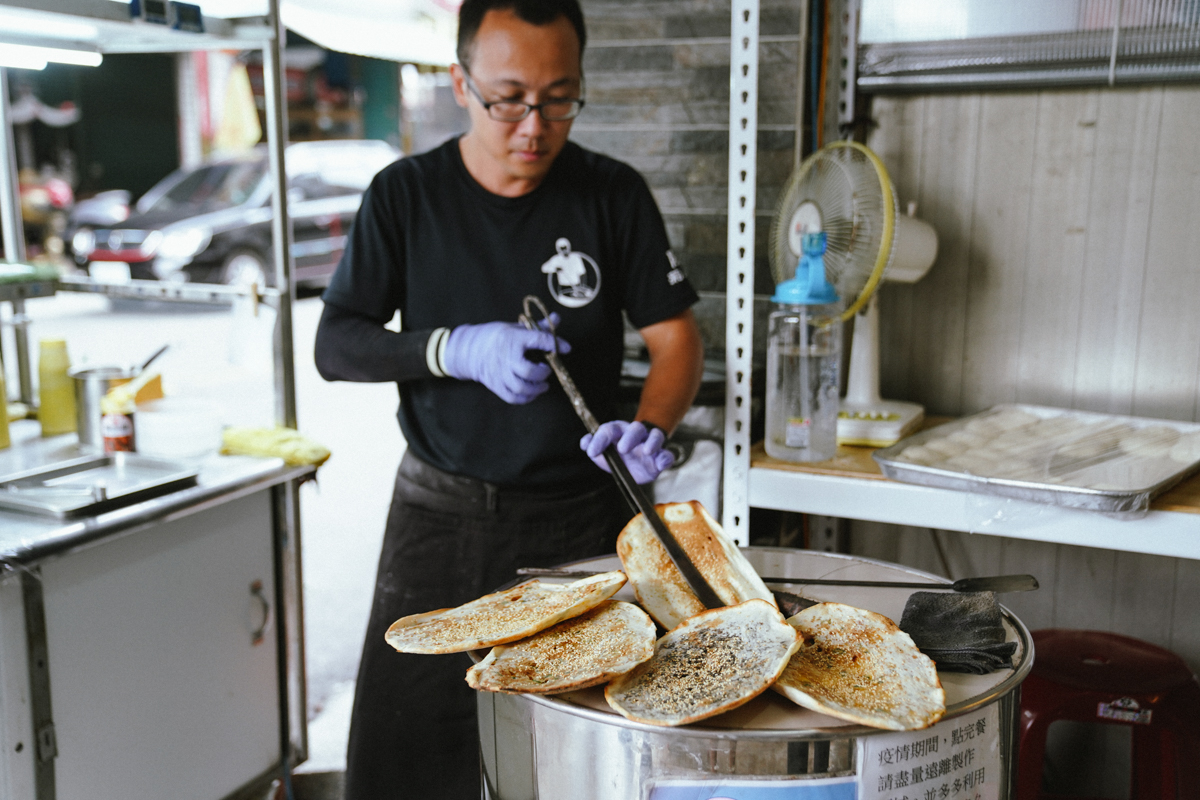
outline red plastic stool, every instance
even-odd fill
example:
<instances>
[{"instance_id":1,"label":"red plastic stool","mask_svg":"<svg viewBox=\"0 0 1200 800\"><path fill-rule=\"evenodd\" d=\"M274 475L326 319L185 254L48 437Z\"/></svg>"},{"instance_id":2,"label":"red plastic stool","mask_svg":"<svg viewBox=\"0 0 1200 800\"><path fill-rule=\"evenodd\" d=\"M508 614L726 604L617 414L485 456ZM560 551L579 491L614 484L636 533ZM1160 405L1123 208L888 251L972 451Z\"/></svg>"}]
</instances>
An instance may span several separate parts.
<instances>
[{"instance_id":1,"label":"red plastic stool","mask_svg":"<svg viewBox=\"0 0 1200 800\"><path fill-rule=\"evenodd\" d=\"M1036 661L1022 688L1016 799L1021 800L1044 800L1061 797L1079 800L1079 795L1050 794L1043 791L1043 772L1047 735L1051 723L1061 720L1128 726L1133 729L1129 797L1135 800L1171 800L1200 797L1200 683L1183 660L1173 653L1143 641L1112 633L1093 631L1049 629L1032 632Z\"/></svg>"}]
</instances>

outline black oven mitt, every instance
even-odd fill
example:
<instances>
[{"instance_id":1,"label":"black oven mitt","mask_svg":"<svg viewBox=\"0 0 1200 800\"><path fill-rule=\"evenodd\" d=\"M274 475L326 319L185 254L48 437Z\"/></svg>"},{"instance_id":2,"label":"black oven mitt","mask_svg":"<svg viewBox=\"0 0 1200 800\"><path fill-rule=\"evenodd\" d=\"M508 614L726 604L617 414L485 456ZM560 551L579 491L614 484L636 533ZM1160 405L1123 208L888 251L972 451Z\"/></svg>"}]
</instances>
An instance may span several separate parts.
<instances>
[{"instance_id":1,"label":"black oven mitt","mask_svg":"<svg viewBox=\"0 0 1200 800\"><path fill-rule=\"evenodd\" d=\"M1006 642L999 606L992 592L965 593L951 592L914 592L907 601L899 627L911 636L918 648L935 662L939 671L985 674L1004 668L1012 668L1011 658L1017 647L1017 642Z\"/></svg>"}]
</instances>

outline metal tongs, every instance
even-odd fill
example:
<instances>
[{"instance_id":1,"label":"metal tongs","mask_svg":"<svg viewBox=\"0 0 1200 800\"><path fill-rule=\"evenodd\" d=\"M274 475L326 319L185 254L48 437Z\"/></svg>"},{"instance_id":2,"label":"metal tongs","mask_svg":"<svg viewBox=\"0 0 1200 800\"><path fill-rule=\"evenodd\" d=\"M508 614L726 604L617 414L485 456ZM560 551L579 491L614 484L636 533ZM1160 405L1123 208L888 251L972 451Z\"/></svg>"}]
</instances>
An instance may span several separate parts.
<instances>
[{"instance_id":1,"label":"metal tongs","mask_svg":"<svg viewBox=\"0 0 1200 800\"><path fill-rule=\"evenodd\" d=\"M614 442L603 453L613 476L633 510L642 514L661 541L672 561L697 597L706 608L722 607L726 604L719 598L658 514L653 504L633 478L623 461ZM557 350L556 328L544 303L535 295L527 295L522 303L524 312L518 319L528 330L545 330L554 337L555 350L545 354L545 361L552 369L577 414L589 432L595 434L600 424L591 412L581 394L563 365ZM540 314L540 319L535 317L534 310Z\"/></svg>"}]
</instances>

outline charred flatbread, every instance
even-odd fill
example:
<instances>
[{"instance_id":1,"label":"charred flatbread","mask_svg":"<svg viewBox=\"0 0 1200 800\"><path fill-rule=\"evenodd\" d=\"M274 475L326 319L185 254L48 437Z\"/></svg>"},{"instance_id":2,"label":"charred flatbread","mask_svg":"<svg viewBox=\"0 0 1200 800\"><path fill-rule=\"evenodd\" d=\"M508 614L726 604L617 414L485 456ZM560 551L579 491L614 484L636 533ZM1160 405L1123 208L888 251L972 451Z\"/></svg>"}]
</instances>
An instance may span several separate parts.
<instances>
[{"instance_id":1,"label":"charred flatbread","mask_svg":"<svg viewBox=\"0 0 1200 800\"><path fill-rule=\"evenodd\" d=\"M653 657L611 682L604 692L610 707L630 720L661 726L676 726L699 721L741 706L767 689L778 677L799 645L796 633L773 605L755 598L742 604L715 609L691 617L657 641Z\"/></svg>"},{"instance_id":2,"label":"charred flatbread","mask_svg":"<svg viewBox=\"0 0 1200 800\"><path fill-rule=\"evenodd\" d=\"M757 598L775 605L773 595L737 547L698 501L684 503L658 504L656 508L669 529L721 600L729 606ZM690 589L644 516L640 514L631 520L618 538L617 551L640 603L664 629L671 630L684 620L706 609Z\"/></svg>"},{"instance_id":3,"label":"charred flatbread","mask_svg":"<svg viewBox=\"0 0 1200 800\"><path fill-rule=\"evenodd\" d=\"M490 594L456 608L438 610L404 617L393 623L385 635L385 640L398 651L407 653L436 654L460 652L503 644L525 638L566 619L577 616L595 607L616 593L627 579L621 571L614 571L596 575L568 584L552 584L531 580L504 591Z\"/></svg>"},{"instance_id":4,"label":"charred flatbread","mask_svg":"<svg viewBox=\"0 0 1200 800\"><path fill-rule=\"evenodd\" d=\"M801 706L848 721L890 730L914 730L927 727L939 721L945 712L945 697L933 661L919 651L910 637L891 620L873 612L838 603L822 603L805 610L787 621L800 635L800 646L773 688Z\"/></svg>"},{"instance_id":5,"label":"charred flatbread","mask_svg":"<svg viewBox=\"0 0 1200 800\"><path fill-rule=\"evenodd\" d=\"M605 683L637 666L653 656L656 633L655 625L646 613L631 603L610 600L583 614L561 622L530 637L513 643L494 647L486 657L467 672L466 680L472 688L496 692L549 694L580 689Z\"/></svg>"}]
</instances>

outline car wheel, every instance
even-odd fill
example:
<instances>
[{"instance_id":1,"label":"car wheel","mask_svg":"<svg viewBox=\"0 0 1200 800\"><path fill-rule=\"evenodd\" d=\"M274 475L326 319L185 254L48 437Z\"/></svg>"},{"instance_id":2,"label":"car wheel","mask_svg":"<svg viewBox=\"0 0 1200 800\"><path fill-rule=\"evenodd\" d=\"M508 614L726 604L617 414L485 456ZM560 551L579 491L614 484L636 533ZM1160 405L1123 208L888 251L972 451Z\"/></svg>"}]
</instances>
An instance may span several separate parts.
<instances>
[{"instance_id":1,"label":"car wheel","mask_svg":"<svg viewBox=\"0 0 1200 800\"><path fill-rule=\"evenodd\" d=\"M222 268L221 277L222 282L228 285L245 286L254 284L260 287L267 287L270 283L268 276L265 257L254 250L243 249L232 252L226 259Z\"/></svg>"}]
</instances>

